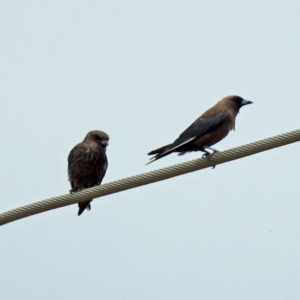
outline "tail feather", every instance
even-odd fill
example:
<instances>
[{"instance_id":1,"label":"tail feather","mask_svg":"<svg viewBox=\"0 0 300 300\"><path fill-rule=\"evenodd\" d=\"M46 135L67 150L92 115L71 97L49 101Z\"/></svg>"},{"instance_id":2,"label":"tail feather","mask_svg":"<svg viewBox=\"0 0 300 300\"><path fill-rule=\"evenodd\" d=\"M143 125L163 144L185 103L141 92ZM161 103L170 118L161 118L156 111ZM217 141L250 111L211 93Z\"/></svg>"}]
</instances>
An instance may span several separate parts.
<instances>
[{"instance_id":1,"label":"tail feather","mask_svg":"<svg viewBox=\"0 0 300 300\"><path fill-rule=\"evenodd\" d=\"M165 153L170 147L173 144L170 144L166 145L155 150L150 151L148 154L149 155L154 155L155 153L155 156L151 158L149 162L148 161L147 165L159 159L172 153L173 152L169 152Z\"/></svg>"},{"instance_id":2,"label":"tail feather","mask_svg":"<svg viewBox=\"0 0 300 300\"><path fill-rule=\"evenodd\" d=\"M90 210L91 208L91 204L89 203L93 200L89 200L89 201L78 203L79 208L78 212L78 216L80 216L83 212L85 209Z\"/></svg>"},{"instance_id":3,"label":"tail feather","mask_svg":"<svg viewBox=\"0 0 300 300\"><path fill-rule=\"evenodd\" d=\"M167 150L172 144L167 144L169 145L166 145L157 149L153 150L148 153L148 155L160 154Z\"/></svg>"}]
</instances>

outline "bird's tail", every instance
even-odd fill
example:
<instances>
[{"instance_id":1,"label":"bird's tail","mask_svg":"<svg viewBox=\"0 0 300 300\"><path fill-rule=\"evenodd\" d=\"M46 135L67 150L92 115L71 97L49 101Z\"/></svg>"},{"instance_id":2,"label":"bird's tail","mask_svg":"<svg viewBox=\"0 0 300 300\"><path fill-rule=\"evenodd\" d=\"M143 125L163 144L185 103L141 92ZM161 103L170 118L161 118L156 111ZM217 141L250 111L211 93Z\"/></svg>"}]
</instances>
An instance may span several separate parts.
<instances>
[{"instance_id":1,"label":"bird's tail","mask_svg":"<svg viewBox=\"0 0 300 300\"><path fill-rule=\"evenodd\" d=\"M165 152L169 149L172 144L167 144L169 145L166 145L157 149L153 150L148 153L148 155L155 155L155 156L151 158L149 162L146 164L149 164L171 153L171 152L165 154Z\"/></svg>"},{"instance_id":2,"label":"bird's tail","mask_svg":"<svg viewBox=\"0 0 300 300\"><path fill-rule=\"evenodd\" d=\"M89 200L89 201L78 203L79 208L78 212L78 216L80 216L83 212L85 209L90 210L91 208L91 204L89 203L93 200Z\"/></svg>"},{"instance_id":3,"label":"bird's tail","mask_svg":"<svg viewBox=\"0 0 300 300\"><path fill-rule=\"evenodd\" d=\"M166 145L155 150L150 151L148 154L149 155L160 154L167 150L171 145L172 144L167 144L169 145Z\"/></svg>"}]
</instances>

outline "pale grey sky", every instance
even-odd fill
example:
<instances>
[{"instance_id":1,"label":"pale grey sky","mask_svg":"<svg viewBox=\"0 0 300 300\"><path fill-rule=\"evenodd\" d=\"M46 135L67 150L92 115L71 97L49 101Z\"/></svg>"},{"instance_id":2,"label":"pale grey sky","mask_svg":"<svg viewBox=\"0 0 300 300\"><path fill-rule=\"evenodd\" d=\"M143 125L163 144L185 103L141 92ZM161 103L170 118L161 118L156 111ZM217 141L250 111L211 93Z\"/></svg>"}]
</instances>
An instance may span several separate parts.
<instances>
[{"instance_id":1,"label":"pale grey sky","mask_svg":"<svg viewBox=\"0 0 300 300\"><path fill-rule=\"evenodd\" d=\"M70 189L67 177L67 156L72 147L81 140L89 130L98 129L106 131L111 137L108 149L109 168L103 183L193 159L202 155L197 152L180 157L171 155L146 167L147 152L172 141L203 112L224 96L236 94L253 101L254 105L243 107L237 118L236 130L216 146L220 151L299 128L300 93L299 89L300 67L300 1L75 1L0 1L0 94L2 114L0 119L1 141L1 212L26 204L66 193ZM299 143L288 146L198 172L94 200L91 211L77 217L77 206L73 205L24 219L1 227L0 267L0 299L73 299L227 299L273 299L299 299L300 264Z\"/></svg>"}]
</instances>

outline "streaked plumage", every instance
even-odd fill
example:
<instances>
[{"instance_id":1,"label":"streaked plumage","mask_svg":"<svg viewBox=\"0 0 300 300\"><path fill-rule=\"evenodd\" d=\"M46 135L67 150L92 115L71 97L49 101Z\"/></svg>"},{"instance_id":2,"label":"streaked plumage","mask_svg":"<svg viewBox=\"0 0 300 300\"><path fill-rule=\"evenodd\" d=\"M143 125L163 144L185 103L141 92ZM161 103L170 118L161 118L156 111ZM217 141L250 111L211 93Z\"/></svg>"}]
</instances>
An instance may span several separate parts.
<instances>
[{"instance_id":1,"label":"streaked plumage","mask_svg":"<svg viewBox=\"0 0 300 300\"><path fill-rule=\"evenodd\" d=\"M100 185L105 175L108 165L106 153L106 148L108 144L109 136L105 132L97 130L89 132L81 143L77 144L70 152L68 158L68 174L72 189L69 192L75 192L98 185ZM88 210L92 209L90 203L93 199L84 202L78 203L79 208L78 215L79 215L87 208Z\"/></svg>"}]
</instances>

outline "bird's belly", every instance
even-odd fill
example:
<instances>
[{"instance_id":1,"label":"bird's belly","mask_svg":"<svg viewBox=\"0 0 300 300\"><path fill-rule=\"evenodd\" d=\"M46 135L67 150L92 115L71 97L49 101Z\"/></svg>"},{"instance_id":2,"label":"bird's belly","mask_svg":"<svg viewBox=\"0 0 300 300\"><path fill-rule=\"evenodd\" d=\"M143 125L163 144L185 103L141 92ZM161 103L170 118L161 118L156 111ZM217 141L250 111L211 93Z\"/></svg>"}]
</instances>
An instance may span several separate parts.
<instances>
[{"instance_id":1,"label":"bird's belly","mask_svg":"<svg viewBox=\"0 0 300 300\"><path fill-rule=\"evenodd\" d=\"M230 129L227 127L223 127L214 130L202 136L195 140L194 144L195 148L199 149L199 150L204 148L205 147L209 147L217 143L227 136L229 132Z\"/></svg>"},{"instance_id":2,"label":"bird's belly","mask_svg":"<svg viewBox=\"0 0 300 300\"><path fill-rule=\"evenodd\" d=\"M99 184L99 180L106 169L107 165L104 160L95 154L94 157L90 156L82 157L73 162L69 168L69 178L71 182L73 182L75 187L86 188L94 186Z\"/></svg>"}]
</instances>

